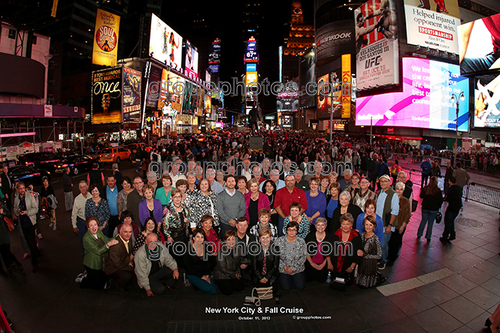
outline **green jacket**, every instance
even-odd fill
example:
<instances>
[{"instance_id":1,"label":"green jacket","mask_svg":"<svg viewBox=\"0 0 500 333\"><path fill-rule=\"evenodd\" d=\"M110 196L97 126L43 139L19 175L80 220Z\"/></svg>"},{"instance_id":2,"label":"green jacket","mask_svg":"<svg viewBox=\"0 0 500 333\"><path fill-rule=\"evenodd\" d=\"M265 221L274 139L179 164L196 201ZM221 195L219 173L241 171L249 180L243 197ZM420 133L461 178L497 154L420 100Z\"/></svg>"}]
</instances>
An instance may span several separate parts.
<instances>
[{"instance_id":1,"label":"green jacket","mask_svg":"<svg viewBox=\"0 0 500 333\"><path fill-rule=\"evenodd\" d=\"M113 239L109 238L103 234L101 230L98 230L96 234L98 238L95 238L90 231L86 232L83 238L84 254L83 264L89 268L97 270L101 270L103 266L103 256L108 250L107 243Z\"/></svg>"}]
</instances>

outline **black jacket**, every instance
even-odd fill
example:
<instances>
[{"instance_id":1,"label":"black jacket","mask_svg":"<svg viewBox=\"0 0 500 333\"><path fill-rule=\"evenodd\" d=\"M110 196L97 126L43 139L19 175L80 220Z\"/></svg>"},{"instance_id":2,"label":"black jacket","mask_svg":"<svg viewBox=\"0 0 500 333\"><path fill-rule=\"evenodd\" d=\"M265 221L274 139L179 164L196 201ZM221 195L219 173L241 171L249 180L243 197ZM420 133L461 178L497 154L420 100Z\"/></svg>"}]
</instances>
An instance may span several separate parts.
<instances>
[{"instance_id":1,"label":"black jacket","mask_svg":"<svg viewBox=\"0 0 500 333\"><path fill-rule=\"evenodd\" d=\"M447 210L456 211L460 210L462 206L462 190L463 190L461 186L455 184L455 185L450 186L449 191L448 189L448 194L445 200L449 203Z\"/></svg>"},{"instance_id":2,"label":"black jacket","mask_svg":"<svg viewBox=\"0 0 500 333\"><path fill-rule=\"evenodd\" d=\"M424 199L423 200L422 203L422 209L434 211L436 211L440 209L442 205L443 201L443 196L441 190L435 194L434 195L430 195L426 194L426 192L427 186L421 190L420 194L420 198Z\"/></svg>"},{"instance_id":3,"label":"black jacket","mask_svg":"<svg viewBox=\"0 0 500 333\"><path fill-rule=\"evenodd\" d=\"M259 243L259 250L257 255L252 257L252 268L254 284L256 284L265 277L271 286L275 282L279 275L279 249L271 243L269 250L265 253L266 259L266 264L267 274L263 277L262 273L264 258L264 252L261 245Z\"/></svg>"}]
</instances>

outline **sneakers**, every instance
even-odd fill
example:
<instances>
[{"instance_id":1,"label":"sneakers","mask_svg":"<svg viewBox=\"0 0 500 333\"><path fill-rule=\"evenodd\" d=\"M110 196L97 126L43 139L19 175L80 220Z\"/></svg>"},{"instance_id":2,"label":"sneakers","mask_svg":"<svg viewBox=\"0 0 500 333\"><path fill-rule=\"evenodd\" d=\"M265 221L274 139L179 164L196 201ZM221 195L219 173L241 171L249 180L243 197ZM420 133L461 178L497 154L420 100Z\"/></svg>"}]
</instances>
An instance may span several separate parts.
<instances>
[{"instance_id":1,"label":"sneakers","mask_svg":"<svg viewBox=\"0 0 500 333\"><path fill-rule=\"evenodd\" d=\"M109 281L107 281L104 286L104 290L109 290L111 287L111 282Z\"/></svg>"},{"instance_id":2,"label":"sneakers","mask_svg":"<svg viewBox=\"0 0 500 333\"><path fill-rule=\"evenodd\" d=\"M327 280L326 278L326 283L329 284L332 282L332 272L330 271L328 271Z\"/></svg>"},{"instance_id":3,"label":"sneakers","mask_svg":"<svg viewBox=\"0 0 500 333\"><path fill-rule=\"evenodd\" d=\"M75 280L76 283L81 283L83 279L87 277L87 273L85 270L84 272L79 274Z\"/></svg>"},{"instance_id":4,"label":"sneakers","mask_svg":"<svg viewBox=\"0 0 500 333\"><path fill-rule=\"evenodd\" d=\"M44 215L40 215L39 218L40 219L42 220L46 218L45 217Z\"/></svg>"},{"instance_id":5,"label":"sneakers","mask_svg":"<svg viewBox=\"0 0 500 333\"><path fill-rule=\"evenodd\" d=\"M384 263L379 263L378 262L377 267L379 270L384 270L386 268L386 264Z\"/></svg>"}]
</instances>

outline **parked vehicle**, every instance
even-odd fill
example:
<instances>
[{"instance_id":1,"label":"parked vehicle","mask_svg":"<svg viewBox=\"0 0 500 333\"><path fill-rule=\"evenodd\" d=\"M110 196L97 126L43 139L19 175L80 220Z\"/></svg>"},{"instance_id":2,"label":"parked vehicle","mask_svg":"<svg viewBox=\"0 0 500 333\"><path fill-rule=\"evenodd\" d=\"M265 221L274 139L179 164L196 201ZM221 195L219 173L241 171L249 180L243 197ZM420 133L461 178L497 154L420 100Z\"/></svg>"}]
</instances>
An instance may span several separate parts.
<instances>
[{"instance_id":1,"label":"parked vehicle","mask_svg":"<svg viewBox=\"0 0 500 333\"><path fill-rule=\"evenodd\" d=\"M70 174L77 175L81 172L91 170L93 165L95 162L99 163L99 160L90 156L84 155L71 155L66 157L60 162L54 166L56 173L64 173L64 169L69 166L70 170Z\"/></svg>"},{"instance_id":2,"label":"parked vehicle","mask_svg":"<svg viewBox=\"0 0 500 333\"><path fill-rule=\"evenodd\" d=\"M118 164L121 160L125 160L130 159L131 151L128 149L124 147L111 147L107 148L104 148L99 156L100 156L100 161L103 162L108 162L112 163L117 162Z\"/></svg>"},{"instance_id":3,"label":"parked vehicle","mask_svg":"<svg viewBox=\"0 0 500 333\"><path fill-rule=\"evenodd\" d=\"M14 183L17 181L23 181L26 185L31 184L35 186L42 185L42 177L47 176L50 180L50 172L36 167L30 166L13 166L15 167L9 168L8 175L12 182Z\"/></svg>"},{"instance_id":4,"label":"parked vehicle","mask_svg":"<svg viewBox=\"0 0 500 333\"><path fill-rule=\"evenodd\" d=\"M19 165L28 166L33 166L50 172L54 172L56 164L62 160L55 154L50 152L40 152L38 153L29 153L18 155L17 159Z\"/></svg>"}]
</instances>

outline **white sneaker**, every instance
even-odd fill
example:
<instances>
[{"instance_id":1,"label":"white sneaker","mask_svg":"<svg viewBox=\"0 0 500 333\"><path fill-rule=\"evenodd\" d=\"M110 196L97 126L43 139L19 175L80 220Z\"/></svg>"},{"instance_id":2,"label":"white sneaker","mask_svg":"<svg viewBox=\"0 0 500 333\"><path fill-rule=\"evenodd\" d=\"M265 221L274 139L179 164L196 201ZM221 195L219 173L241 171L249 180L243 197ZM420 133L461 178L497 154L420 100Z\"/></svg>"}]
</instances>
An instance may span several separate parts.
<instances>
[{"instance_id":1,"label":"white sneaker","mask_svg":"<svg viewBox=\"0 0 500 333\"><path fill-rule=\"evenodd\" d=\"M87 277L87 275L86 271L84 272L79 274L75 280L76 283L81 283L83 279Z\"/></svg>"}]
</instances>

